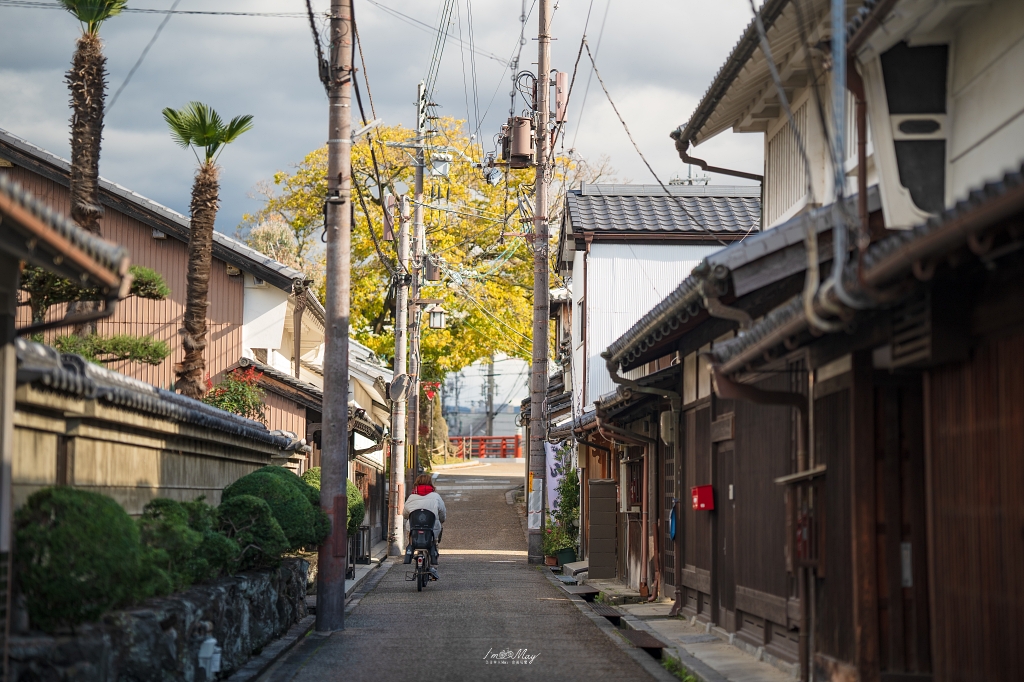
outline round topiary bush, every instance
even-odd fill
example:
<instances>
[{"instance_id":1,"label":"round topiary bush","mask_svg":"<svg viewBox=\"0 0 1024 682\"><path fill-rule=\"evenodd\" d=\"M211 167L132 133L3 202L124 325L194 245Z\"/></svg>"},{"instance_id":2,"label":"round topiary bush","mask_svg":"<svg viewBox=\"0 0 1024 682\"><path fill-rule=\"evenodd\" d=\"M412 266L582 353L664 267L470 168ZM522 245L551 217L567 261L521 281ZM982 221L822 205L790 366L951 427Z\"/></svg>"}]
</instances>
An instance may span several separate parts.
<instances>
[{"instance_id":1,"label":"round topiary bush","mask_svg":"<svg viewBox=\"0 0 1024 682\"><path fill-rule=\"evenodd\" d=\"M365 502L359 489L353 481L347 480L346 490L347 496L347 530L350 535L355 532L362 523L365 517ZM321 486L321 470L318 466L307 470L302 476L305 482L316 489L318 494Z\"/></svg>"},{"instance_id":2,"label":"round topiary bush","mask_svg":"<svg viewBox=\"0 0 1024 682\"><path fill-rule=\"evenodd\" d=\"M22 591L26 597L29 616L34 625L47 631L96 619L105 611L132 602L141 577L139 532L134 521L116 501L100 494L64 487L38 490L15 515L17 573Z\"/></svg>"},{"instance_id":3,"label":"round topiary bush","mask_svg":"<svg viewBox=\"0 0 1024 682\"><path fill-rule=\"evenodd\" d=\"M308 469L302 474L301 479L310 486L316 490L318 494L321 488L321 467L313 467Z\"/></svg>"},{"instance_id":4,"label":"round topiary bush","mask_svg":"<svg viewBox=\"0 0 1024 682\"><path fill-rule=\"evenodd\" d=\"M223 490L222 500L228 500L241 495L250 495L263 499L269 506L273 514L288 540L288 548L294 550L318 545L326 536L329 531L329 524L325 515L319 507L314 507L298 487L290 484L279 475L259 470L242 477Z\"/></svg>"},{"instance_id":5,"label":"round topiary bush","mask_svg":"<svg viewBox=\"0 0 1024 682\"><path fill-rule=\"evenodd\" d=\"M281 480L294 487L304 495L314 507L319 507L320 503L319 496L319 484L315 487L311 486L309 483L289 469L281 466L269 465L256 471L263 472L278 476Z\"/></svg>"},{"instance_id":6,"label":"round topiary bush","mask_svg":"<svg viewBox=\"0 0 1024 682\"><path fill-rule=\"evenodd\" d=\"M281 554L289 549L289 541L266 501L256 496L240 494L223 501L218 508L219 526L221 533L235 543L238 549L237 565L240 570L276 565L279 561Z\"/></svg>"},{"instance_id":7,"label":"round topiary bush","mask_svg":"<svg viewBox=\"0 0 1024 682\"><path fill-rule=\"evenodd\" d=\"M140 534L140 539L146 550L147 563L165 573L169 580L169 585L154 586L154 593L163 594L188 587L193 581L192 563L203 540L203 534L189 527L189 513L181 503L167 498L155 498L144 507L142 515L137 522Z\"/></svg>"}]
</instances>

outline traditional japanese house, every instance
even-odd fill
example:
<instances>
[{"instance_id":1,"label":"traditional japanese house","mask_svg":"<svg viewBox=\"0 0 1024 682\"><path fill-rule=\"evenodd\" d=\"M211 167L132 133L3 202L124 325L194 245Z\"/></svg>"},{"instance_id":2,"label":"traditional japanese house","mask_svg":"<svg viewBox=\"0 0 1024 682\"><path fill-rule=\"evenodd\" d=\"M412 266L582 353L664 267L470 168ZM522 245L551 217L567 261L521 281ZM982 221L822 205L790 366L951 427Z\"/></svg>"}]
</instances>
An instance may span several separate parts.
<instances>
[{"instance_id":1,"label":"traditional japanese house","mask_svg":"<svg viewBox=\"0 0 1024 682\"><path fill-rule=\"evenodd\" d=\"M548 393L549 442L576 440L576 461L581 475L581 554L588 558L591 578L617 578L646 594L656 581L646 568L652 555L650 543L660 507L639 482L645 473L652 478L657 471L645 467L644 451L658 445L648 409L631 410L621 423L636 436L611 435L612 426L602 426L595 404L616 390L600 355L607 345L633 325L641 312L677 286L705 256L760 230L760 187L677 185L670 186L585 184L567 195L558 247L558 268L568 285L565 295L551 299L561 366L552 377ZM628 373L633 379L656 373L655 384L682 371L670 358L659 358ZM591 510L591 480L601 496L615 502L607 513L608 501L601 503L600 526L596 528Z\"/></svg>"},{"instance_id":2,"label":"traditional japanese house","mask_svg":"<svg viewBox=\"0 0 1024 682\"><path fill-rule=\"evenodd\" d=\"M689 121L672 134L683 162L695 162L692 147L727 129L765 135L765 231L707 257L692 275L604 353L618 393L598 406L598 421L623 428L628 412L657 401L660 425L675 433L679 455L648 494L681 500L671 558L662 551L662 574L675 588L677 610L807 680L1006 680L1024 677L1019 621L1024 605L1016 576L1024 574L1024 472L1019 454L1024 438L1024 306L1024 167L1024 92L1016 83L1024 34L1024 6L1011 2L848 2L848 129L844 187L832 182L827 151L832 123L814 113L828 98L828 3L768 0L760 10L779 83L768 68L755 22L748 27ZM681 361L683 377L669 389L626 374L658 358Z\"/></svg>"}]
</instances>

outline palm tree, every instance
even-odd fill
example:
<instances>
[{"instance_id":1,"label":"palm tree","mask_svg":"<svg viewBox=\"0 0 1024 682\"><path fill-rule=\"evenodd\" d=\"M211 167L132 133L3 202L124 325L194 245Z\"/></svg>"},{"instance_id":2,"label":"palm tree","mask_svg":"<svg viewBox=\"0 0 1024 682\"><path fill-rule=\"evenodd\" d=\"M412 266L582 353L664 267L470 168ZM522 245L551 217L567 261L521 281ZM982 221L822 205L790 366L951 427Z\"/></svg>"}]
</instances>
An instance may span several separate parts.
<instances>
[{"instance_id":1,"label":"palm tree","mask_svg":"<svg viewBox=\"0 0 1024 682\"><path fill-rule=\"evenodd\" d=\"M128 0L61 0L61 4L80 22L82 30L66 80L71 93L72 118L70 187L72 204L71 217L85 229L96 234L100 233L99 220L102 214L99 201L98 170L106 89L106 61L98 31L103 22L121 12Z\"/></svg>"},{"instance_id":2,"label":"palm tree","mask_svg":"<svg viewBox=\"0 0 1024 682\"><path fill-rule=\"evenodd\" d=\"M183 362L175 365L176 389L188 397L201 398L205 391L204 381L207 309L214 225L219 202L219 191L217 159L224 147L252 128L252 115L237 116L225 125L222 118L211 107L199 102L192 102L179 110L165 108L162 113L173 138L182 148L191 148L199 164L192 191L190 212L191 220L188 250L187 288L182 341L185 353ZM203 150L204 156L200 158L199 149Z\"/></svg>"}]
</instances>

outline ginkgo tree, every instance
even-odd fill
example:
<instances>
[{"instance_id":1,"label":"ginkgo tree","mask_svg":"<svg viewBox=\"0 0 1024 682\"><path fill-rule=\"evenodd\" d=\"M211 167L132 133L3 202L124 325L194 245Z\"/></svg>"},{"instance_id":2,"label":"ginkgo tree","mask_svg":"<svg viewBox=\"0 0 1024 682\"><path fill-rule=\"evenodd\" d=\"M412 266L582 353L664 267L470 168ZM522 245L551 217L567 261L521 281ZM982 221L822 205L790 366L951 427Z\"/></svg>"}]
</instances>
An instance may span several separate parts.
<instances>
[{"instance_id":1,"label":"ginkgo tree","mask_svg":"<svg viewBox=\"0 0 1024 682\"><path fill-rule=\"evenodd\" d=\"M428 329L424 318L421 339L422 379L441 380L447 375L495 352L528 360L531 354L533 255L532 203L534 170L491 170L491 182L478 165L485 152L465 135L462 121L444 118L434 122L435 133L428 142L423 206L427 253L441 267L441 282L423 282L422 298L441 299L448 321L446 329ZM394 283L399 273L395 242L384 241L384 202L389 193L412 198L415 164L412 148L416 131L399 126L381 126L352 146L354 227L352 238L352 303L351 326L353 336L390 362L394 352ZM326 190L327 151L325 147L312 151L290 172L281 171L258 188L266 200L260 212L245 216L239 234L257 249L267 241L280 249L282 224L289 226L295 258L324 294L323 267L309 267L324 258L320 239ZM561 209L564 188L609 172L607 159L593 167L575 159L557 158L553 186L558 194L553 207ZM444 174L435 171L447 158L451 159ZM557 227L553 228L552 239L557 239Z\"/></svg>"}]
</instances>

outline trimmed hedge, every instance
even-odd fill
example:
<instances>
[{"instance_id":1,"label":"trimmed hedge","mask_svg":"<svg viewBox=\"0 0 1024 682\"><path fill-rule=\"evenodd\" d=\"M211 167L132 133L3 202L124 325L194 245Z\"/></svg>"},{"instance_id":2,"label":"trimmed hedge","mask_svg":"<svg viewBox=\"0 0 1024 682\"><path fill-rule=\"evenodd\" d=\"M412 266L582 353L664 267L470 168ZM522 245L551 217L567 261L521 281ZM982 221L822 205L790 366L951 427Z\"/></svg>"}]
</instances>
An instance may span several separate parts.
<instances>
[{"instance_id":1,"label":"trimmed hedge","mask_svg":"<svg viewBox=\"0 0 1024 682\"><path fill-rule=\"evenodd\" d=\"M282 480L298 490L302 494L306 497L312 506L316 507L320 507L319 482L319 478L316 487L309 484L304 478L297 475L289 469L281 466L268 465L256 471L263 472L278 476Z\"/></svg>"},{"instance_id":2,"label":"trimmed hedge","mask_svg":"<svg viewBox=\"0 0 1024 682\"><path fill-rule=\"evenodd\" d=\"M241 570L276 566L285 551L318 545L330 532L329 517L319 508L319 490L282 467L266 467L239 479L224 490L221 506L214 509L202 498L186 503L157 497L145 506L137 522L112 498L67 486L38 490L14 516L17 574L33 626L50 632L99 618L104 612L153 596L164 595Z\"/></svg>"},{"instance_id":3,"label":"trimmed hedge","mask_svg":"<svg viewBox=\"0 0 1024 682\"><path fill-rule=\"evenodd\" d=\"M350 535L357 531L365 517L365 502L359 489L353 481L347 480L346 490L347 496L347 530ZM304 472L302 478L307 484L316 489L318 498L321 485L321 468L313 467Z\"/></svg>"},{"instance_id":4,"label":"trimmed hedge","mask_svg":"<svg viewBox=\"0 0 1024 682\"><path fill-rule=\"evenodd\" d=\"M38 627L47 631L96 619L107 610L128 604L140 596L139 592L153 583L144 575L142 549L136 524L123 508L110 498L96 493L56 486L35 492L15 515L17 573L22 591L26 596L30 619Z\"/></svg>"},{"instance_id":5,"label":"trimmed hedge","mask_svg":"<svg viewBox=\"0 0 1024 682\"><path fill-rule=\"evenodd\" d=\"M250 495L265 500L288 540L288 549L296 550L319 545L330 531L329 520L324 512L318 506L314 507L303 489L280 474L269 472L264 468L243 476L223 490L222 500L227 501L239 496ZM286 472L286 476L291 476L298 484L306 485L290 472Z\"/></svg>"},{"instance_id":6,"label":"trimmed hedge","mask_svg":"<svg viewBox=\"0 0 1024 682\"><path fill-rule=\"evenodd\" d=\"M220 530L240 548L239 561L239 569L246 569L275 566L279 563L281 554L289 549L289 541L273 514L270 505L264 500L256 496L239 494L222 502L219 508Z\"/></svg>"}]
</instances>

